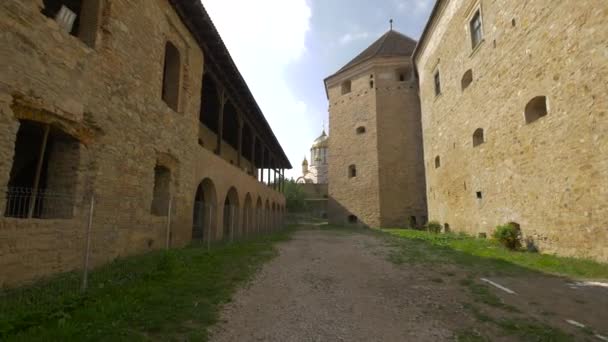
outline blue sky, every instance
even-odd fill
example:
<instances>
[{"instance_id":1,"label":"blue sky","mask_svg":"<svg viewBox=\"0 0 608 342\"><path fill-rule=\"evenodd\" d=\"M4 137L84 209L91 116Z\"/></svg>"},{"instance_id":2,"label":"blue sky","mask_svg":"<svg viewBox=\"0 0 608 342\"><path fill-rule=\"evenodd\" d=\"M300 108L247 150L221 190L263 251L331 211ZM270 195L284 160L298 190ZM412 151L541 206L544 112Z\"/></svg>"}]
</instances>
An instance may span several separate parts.
<instances>
[{"instance_id":1,"label":"blue sky","mask_svg":"<svg viewBox=\"0 0 608 342\"><path fill-rule=\"evenodd\" d=\"M302 158L306 155L313 140L320 134L324 121L327 126L328 106L322 79L335 72L389 29L389 19L394 18L394 29L418 40L435 0L202 0L236 63L294 167L292 171L287 173L288 177L299 175Z\"/></svg>"}]
</instances>

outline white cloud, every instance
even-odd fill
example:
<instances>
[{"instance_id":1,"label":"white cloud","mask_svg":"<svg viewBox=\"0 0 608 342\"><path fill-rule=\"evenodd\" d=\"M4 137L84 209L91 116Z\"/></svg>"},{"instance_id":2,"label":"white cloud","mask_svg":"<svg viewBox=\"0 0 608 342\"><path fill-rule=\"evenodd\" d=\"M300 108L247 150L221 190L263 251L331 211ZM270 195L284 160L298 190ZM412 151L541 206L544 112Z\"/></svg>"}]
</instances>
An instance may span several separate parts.
<instances>
[{"instance_id":1,"label":"white cloud","mask_svg":"<svg viewBox=\"0 0 608 342\"><path fill-rule=\"evenodd\" d=\"M434 0L412 0L408 1L398 0L394 0L394 4L396 5L398 12L402 13L409 12L419 13L425 11L430 7Z\"/></svg>"},{"instance_id":2,"label":"white cloud","mask_svg":"<svg viewBox=\"0 0 608 342\"><path fill-rule=\"evenodd\" d=\"M310 29L311 9L306 0L261 0L257 1L245 0L202 0L203 3L242 74L247 82L279 141L290 158L295 170L295 174L299 173L300 158L308 149L310 144L309 137L314 134L315 127L309 118L318 116L310 112L309 107L295 96L288 86L285 75L287 67L298 60L307 52L306 37Z\"/></svg>"},{"instance_id":3,"label":"white cloud","mask_svg":"<svg viewBox=\"0 0 608 342\"><path fill-rule=\"evenodd\" d=\"M366 39L371 36L369 32L360 32L358 33L347 33L342 36L339 40L339 41L341 45L346 45L354 41L365 39Z\"/></svg>"}]
</instances>

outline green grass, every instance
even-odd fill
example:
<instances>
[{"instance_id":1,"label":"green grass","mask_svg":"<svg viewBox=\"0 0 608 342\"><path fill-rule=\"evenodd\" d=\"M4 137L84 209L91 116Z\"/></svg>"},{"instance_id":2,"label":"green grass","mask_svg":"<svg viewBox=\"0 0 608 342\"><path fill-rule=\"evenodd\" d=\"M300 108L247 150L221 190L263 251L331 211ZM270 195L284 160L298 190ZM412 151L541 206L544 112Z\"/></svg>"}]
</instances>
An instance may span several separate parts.
<instances>
[{"instance_id":1,"label":"green grass","mask_svg":"<svg viewBox=\"0 0 608 342\"><path fill-rule=\"evenodd\" d=\"M249 279L261 265L276 255L274 243L288 239L292 230L287 230L250 241L214 246L209 253L205 248L195 246L167 251L160 251L119 260L92 272L89 291L84 296L77 291L78 274L66 274L28 288L13 290L2 297L4 302L0 304L0 341L147 341L151 340L174 341L192 340L207 341L207 328L216 322L222 304L229 301L237 286Z\"/></svg>"},{"instance_id":2,"label":"green grass","mask_svg":"<svg viewBox=\"0 0 608 342\"><path fill-rule=\"evenodd\" d=\"M417 262L444 263L449 264L454 263L471 267L483 272L500 273L520 272L524 269L559 275L581 278L608 279L608 265L589 260L554 256L544 254L510 251L490 240L479 239L460 234L434 234L423 231L396 229L382 229L382 231L398 238L393 241L395 247L400 247L389 258L396 263Z\"/></svg>"}]
</instances>

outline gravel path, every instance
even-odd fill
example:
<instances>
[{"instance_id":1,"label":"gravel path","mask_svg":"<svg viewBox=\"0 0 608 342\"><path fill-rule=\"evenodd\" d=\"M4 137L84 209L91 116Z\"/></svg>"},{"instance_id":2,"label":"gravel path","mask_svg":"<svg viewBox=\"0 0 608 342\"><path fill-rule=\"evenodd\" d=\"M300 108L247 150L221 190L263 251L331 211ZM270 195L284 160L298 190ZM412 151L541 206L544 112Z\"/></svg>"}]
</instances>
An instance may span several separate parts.
<instances>
[{"instance_id":1,"label":"gravel path","mask_svg":"<svg viewBox=\"0 0 608 342\"><path fill-rule=\"evenodd\" d=\"M280 255L264 266L251 283L237 292L232 303L226 305L223 310L220 323L211 331L212 341L426 341L453 340L453 333L460 325L457 318L461 316L458 291L447 291L445 286L439 286L429 279L430 275L425 269L396 267L387 260L382 240L370 235L315 230L297 231L292 240L279 246Z\"/></svg>"}]
</instances>

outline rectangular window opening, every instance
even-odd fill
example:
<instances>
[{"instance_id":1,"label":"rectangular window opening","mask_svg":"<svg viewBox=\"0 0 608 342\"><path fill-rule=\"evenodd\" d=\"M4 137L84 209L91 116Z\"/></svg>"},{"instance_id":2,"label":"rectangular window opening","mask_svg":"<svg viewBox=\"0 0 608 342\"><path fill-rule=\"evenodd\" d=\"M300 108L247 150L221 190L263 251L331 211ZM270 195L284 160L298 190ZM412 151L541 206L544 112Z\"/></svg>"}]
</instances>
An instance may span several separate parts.
<instances>
[{"instance_id":1,"label":"rectangular window opening","mask_svg":"<svg viewBox=\"0 0 608 342\"><path fill-rule=\"evenodd\" d=\"M4 210L4 217L46 219L68 219L73 217L74 200L76 188L77 172L80 159L80 143L75 139L50 125L22 120L17 134L10 176L6 193L6 200Z\"/></svg>"},{"instance_id":2,"label":"rectangular window opening","mask_svg":"<svg viewBox=\"0 0 608 342\"><path fill-rule=\"evenodd\" d=\"M95 46L100 19L101 9L101 4L102 0L43 0L44 5L42 12L44 15L55 20L61 28L72 35L77 37L90 47Z\"/></svg>"},{"instance_id":3,"label":"rectangular window opening","mask_svg":"<svg viewBox=\"0 0 608 342\"><path fill-rule=\"evenodd\" d=\"M473 16L470 22L470 32L471 36L472 48L474 48L481 43L483 37L482 28L482 23L480 10L477 10Z\"/></svg>"}]
</instances>

